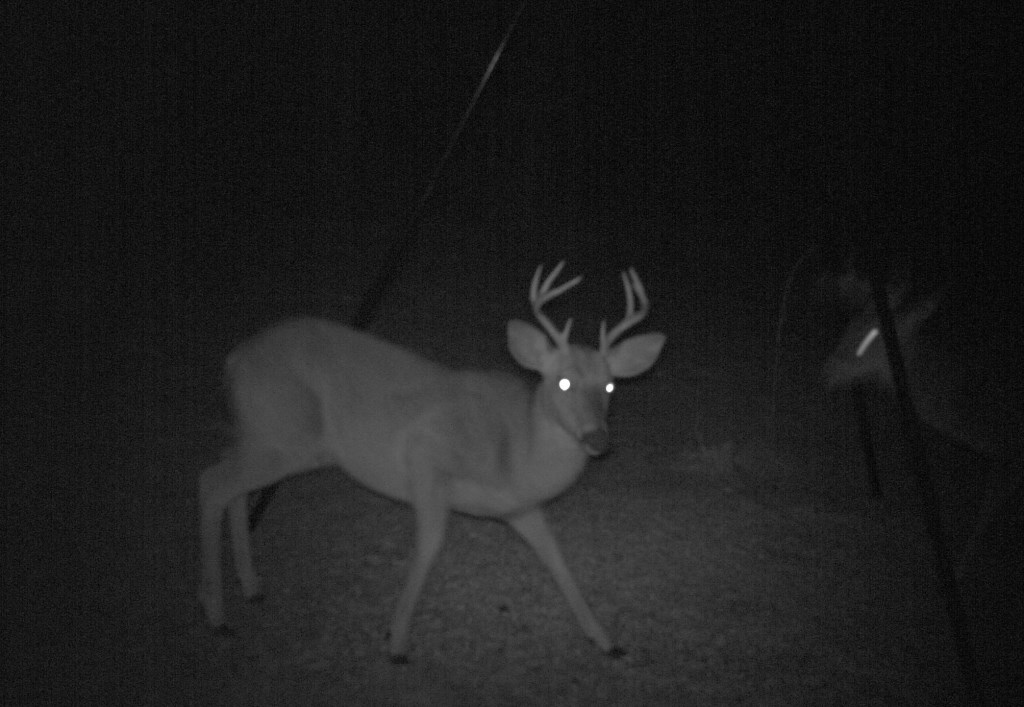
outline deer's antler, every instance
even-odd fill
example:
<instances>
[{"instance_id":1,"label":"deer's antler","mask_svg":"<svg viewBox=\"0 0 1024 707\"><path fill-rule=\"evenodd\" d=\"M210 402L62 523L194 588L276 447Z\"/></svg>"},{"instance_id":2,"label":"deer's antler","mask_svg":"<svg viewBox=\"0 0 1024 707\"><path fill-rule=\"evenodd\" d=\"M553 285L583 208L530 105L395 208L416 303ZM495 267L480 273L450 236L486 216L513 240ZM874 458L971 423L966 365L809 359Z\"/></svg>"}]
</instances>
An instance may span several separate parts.
<instances>
[{"instance_id":1,"label":"deer's antler","mask_svg":"<svg viewBox=\"0 0 1024 707\"><path fill-rule=\"evenodd\" d=\"M563 293L581 282L583 276L578 276L552 289L552 285L562 270L565 264L564 260L559 262L541 284L542 264L538 266L531 281L530 294L530 300L534 316L557 346L563 349L568 348L569 333L573 322L571 317L567 320L563 330L559 331L542 311L544 305Z\"/></svg>"},{"instance_id":2,"label":"deer's antler","mask_svg":"<svg viewBox=\"0 0 1024 707\"><path fill-rule=\"evenodd\" d=\"M649 310L649 303L642 282L633 267L621 273L626 299L626 311L625 316L610 332L606 332L606 322L602 319L600 327L600 351L602 355L607 355L614 342L627 330L637 324L645 318ZM639 303L639 309L635 306Z\"/></svg>"}]
</instances>

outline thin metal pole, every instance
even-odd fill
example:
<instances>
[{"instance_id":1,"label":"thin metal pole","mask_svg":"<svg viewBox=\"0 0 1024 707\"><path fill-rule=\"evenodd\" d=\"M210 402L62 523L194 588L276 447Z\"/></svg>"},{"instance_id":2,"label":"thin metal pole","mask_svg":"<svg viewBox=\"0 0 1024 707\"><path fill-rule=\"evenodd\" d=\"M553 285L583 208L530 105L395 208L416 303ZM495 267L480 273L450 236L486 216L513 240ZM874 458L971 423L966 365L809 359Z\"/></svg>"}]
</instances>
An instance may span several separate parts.
<instances>
[{"instance_id":1,"label":"thin metal pole","mask_svg":"<svg viewBox=\"0 0 1024 707\"><path fill-rule=\"evenodd\" d=\"M984 695L975 655L971 643L967 617L962 601L939 512L937 498L928 463L925 446L918 417L909 393L907 374L886 292L884 280L876 273L871 274L872 292L891 370L900 412L902 426L910 448L910 461L923 502L926 527L933 544L936 574L945 602L960 669L970 703L984 707L987 702Z\"/></svg>"}]
</instances>

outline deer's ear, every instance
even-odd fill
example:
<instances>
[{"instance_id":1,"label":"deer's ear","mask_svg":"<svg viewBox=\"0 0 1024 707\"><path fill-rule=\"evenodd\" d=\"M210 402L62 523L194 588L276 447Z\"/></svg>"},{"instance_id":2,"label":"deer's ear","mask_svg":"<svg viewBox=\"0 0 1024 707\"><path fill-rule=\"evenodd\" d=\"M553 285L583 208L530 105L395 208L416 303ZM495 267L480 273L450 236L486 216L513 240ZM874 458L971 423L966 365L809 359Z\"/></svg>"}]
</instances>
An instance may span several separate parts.
<instances>
[{"instance_id":1,"label":"deer's ear","mask_svg":"<svg viewBox=\"0 0 1024 707\"><path fill-rule=\"evenodd\" d=\"M521 320L513 319L508 322L507 328L508 348L515 361L521 366L529 370L543 372L554 348L546 335L534 326Z\"/></svg>"},{"instance_id":2,"label":"deer's ear","mask_svg":"<svg viewBox=\"0 0 1024 707\"><path fill-rule=\"evenodd\" d=\"M651 367L658 357L666 340L666 336L661 333L649 333L629 338L612 347L607 357L607 362L612 376L618 378L626 378L639 375Z\"/></svg>"}]
</instances>

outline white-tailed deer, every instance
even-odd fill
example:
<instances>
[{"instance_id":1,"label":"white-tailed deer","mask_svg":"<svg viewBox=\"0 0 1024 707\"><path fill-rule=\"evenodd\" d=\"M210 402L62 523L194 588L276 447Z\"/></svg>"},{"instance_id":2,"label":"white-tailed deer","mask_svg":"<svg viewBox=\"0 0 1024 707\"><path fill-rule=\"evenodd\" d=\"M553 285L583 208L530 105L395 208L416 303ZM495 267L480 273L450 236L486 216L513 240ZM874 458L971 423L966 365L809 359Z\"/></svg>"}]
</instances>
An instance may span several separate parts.
<instances>
[{"instance_id":1,"label":"white-tailed deer","mask_svg":"<svg viewBox=\"0 0 1024 707\"><path fill-rule=\"evenodd\" d=\"M1024 481L1024 425L1019 414L980 391L975 384L977 362L963 359L951 338L958 332L942 320L942 298L935 294L914 300L908 298L909 287L895 287L888 294L901 351L904 357L911 399L919 420L937 436L975 456L978 463L962 471L975 477L980 490L973 522L961 555L960 565L972 558L989 525L1015 496ZM831 391L862 385L884 390L892 390L893 378L875 307L870 301L870 287L863 281L849 290L867 304L850 322L824 367L825 384Z\"/></svg>"},{"instance_id":2,"label":"white-tailed deer","mask_svg":"<svg viewBox=\"0 0 1024 707\"><path fill-rule=\"evenodd\" d=\"M542 311L544 305L581 281L580 276L553 288L564 261L541 282L542 267L537 268L530 287L531 309L544 331L518 319L507 322L508 347L516 363L541 375L534 388L515 377L497 372L452 371L364 332L321 319L290 320L268 329L237 347L227 358L226 371L235 413L236 439L219 461L200 475L202 577L199 598L210 626L225 626L220 550L223 512L229 512L235 568L247 599L260 595L260 582L252 567L246 494L315 467L339 466L364 486L388 497L411 504L415 512L415 546L390 627L389 650L392 662L405 662L413 611L429 570L442 546L449 511L503 519L532 547L551 573L586 635L605 653L620 655L582 597L541 511L542 504L564 491L581 475L588 457L603 454L608 446L606 415L614 378L638 376L653 365L666 341L662 333L649 333L614 342L646 316L650 305L635 270L622 273L626 302L626 317L608 332L602 320L598 350L569 344L571 317L560 332Z\"/></svg>"}]
</instances>

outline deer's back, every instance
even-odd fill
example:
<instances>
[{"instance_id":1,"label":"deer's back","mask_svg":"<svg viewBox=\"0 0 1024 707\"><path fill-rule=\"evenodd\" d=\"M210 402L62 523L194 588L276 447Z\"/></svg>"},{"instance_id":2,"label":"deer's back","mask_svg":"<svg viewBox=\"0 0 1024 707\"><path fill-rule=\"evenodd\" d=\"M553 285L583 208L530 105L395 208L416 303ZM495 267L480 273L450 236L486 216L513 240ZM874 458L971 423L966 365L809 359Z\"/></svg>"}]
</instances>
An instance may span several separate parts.
<instances>
[{"instance_id":1,"label":"deer's back","mask_svg":"<svg viewBox=\"0 0 1024 707\"><path fill-rule=\"evenodd\" d=\"M530 388L517 376L493 372L454 371L370 334L329 321L309 318L285 321L244 342L229 355L226 368L233 395L239 441L243 447L286 455L310 466L339 465L370 488L406 501L408 492L404 475L411 453L425 455L455 481L466 480L496 488L507 484L515 450L523 448L529 429Z\"/></svg>"}]
</instances>

